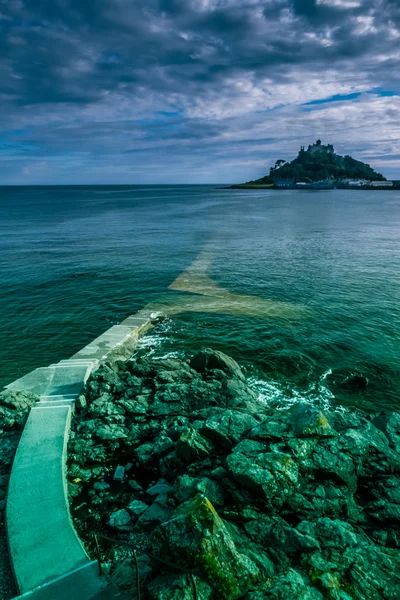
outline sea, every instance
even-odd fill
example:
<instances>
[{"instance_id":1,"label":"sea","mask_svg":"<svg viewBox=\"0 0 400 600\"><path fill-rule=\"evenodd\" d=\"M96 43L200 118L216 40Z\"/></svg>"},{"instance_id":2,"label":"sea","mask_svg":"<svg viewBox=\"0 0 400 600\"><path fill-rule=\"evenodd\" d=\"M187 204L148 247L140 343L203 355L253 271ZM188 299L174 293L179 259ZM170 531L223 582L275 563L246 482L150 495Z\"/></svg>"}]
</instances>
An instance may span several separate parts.
<instances>
[{"instance_id":1,"label":"sea","mask_svg":"<svg viewBox=\"0 0 400 600\"><path fill-rule=\"evenodd\" d=\"M400 409L400 193L394 191L326 190L234 190L216 186L84 186L0 187L0 387L34 369L67 358L108 328L145 307L166 315L163 321L141 340L137 353L155 357L188 357L204 346L227 352L241 364L251 386L264 401L283 410L300 401L338 410L356 407L368 413Z\"/></svg>"}]
</instances>

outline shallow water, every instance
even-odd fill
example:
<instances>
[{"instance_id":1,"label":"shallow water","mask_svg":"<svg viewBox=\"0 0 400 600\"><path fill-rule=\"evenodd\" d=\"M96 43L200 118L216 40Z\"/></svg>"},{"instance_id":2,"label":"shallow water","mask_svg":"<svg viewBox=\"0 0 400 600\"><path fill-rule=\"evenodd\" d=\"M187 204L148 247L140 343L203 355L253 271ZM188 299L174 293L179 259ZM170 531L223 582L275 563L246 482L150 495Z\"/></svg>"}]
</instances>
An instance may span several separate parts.
<instances>
[{"instance_id":1,"label":"shallow water","mask_svg":"<svg viewBox=\"0 0 400 600\"><path fill-rule=\"evenodd\" d=\"M3 385L30 370L70 356L104 330L149 303L162 307L171 317L141 344L159 355L194 350L205 345L224 350L245 365L251 381L267 401L272 398L284 406L300 398L325 405L356 406L368 410L399 408L400 370L400 193L387 191L312 191L224 190L209 186L100 186L94 187L0 188L0 302L0 381ZM353 373L366 377L365 386L351 380Z\"/></svg>"}]
</instances>

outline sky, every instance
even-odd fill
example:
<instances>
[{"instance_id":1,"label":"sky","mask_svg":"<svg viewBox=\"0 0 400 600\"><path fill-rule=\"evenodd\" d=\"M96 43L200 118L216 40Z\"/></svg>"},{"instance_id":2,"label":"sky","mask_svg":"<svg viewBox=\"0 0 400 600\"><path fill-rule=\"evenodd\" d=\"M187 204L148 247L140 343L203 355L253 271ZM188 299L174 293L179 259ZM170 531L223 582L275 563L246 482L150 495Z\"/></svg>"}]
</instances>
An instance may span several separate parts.
<instances>
[{"instance_id":1,"label":"sky","mask_svg":"<svg viewBox=\"0 0 400 600\"><path fill-rule=\"evenodd\" d=\"M400 0L0 0L0 184L118 184L231 183L255 179L266 174L277 159L293 160L300 147L321 138L323 143L333 143L337 154L347 154L368 163L389 178L400 178Z\"/></svg>"}]
</instances>

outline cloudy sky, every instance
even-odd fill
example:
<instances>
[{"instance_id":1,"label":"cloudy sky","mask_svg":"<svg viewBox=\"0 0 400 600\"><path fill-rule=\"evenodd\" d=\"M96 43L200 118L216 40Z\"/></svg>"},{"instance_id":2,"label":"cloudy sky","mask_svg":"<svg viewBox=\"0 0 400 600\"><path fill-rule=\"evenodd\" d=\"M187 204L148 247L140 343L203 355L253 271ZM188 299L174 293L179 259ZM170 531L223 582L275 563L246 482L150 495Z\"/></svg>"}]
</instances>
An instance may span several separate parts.
<instances>
[{"instance_id":1,"label":"cloudy sky","mask_svg":"<svg viewBox=\"0 0 400 600\"><path fill-rule=\"evenodd\" d=\"M264 175L277 158L292 159L301 145L311 143L318 137L333 144L339 154L349 154L374 166L388 177L400 177L400 0L0 0L0 94L1 100L0 183L190 183L243 181Z\"/></svg>"}]
</instances>

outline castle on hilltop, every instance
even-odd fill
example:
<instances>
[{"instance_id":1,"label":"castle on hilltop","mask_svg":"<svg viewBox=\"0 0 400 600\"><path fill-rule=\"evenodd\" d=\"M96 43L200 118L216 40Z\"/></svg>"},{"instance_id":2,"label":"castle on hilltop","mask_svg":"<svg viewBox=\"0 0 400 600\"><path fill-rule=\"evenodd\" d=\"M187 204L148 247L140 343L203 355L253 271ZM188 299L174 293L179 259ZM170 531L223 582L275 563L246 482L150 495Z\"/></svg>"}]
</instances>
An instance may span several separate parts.
<instances>
[{"instance_id":1,"label":"castle on hilltop","mask_svg":"<svg viewBox=\"0 0 400 600\"><path fill-rule=\"evenodd\" d=\"M325 145L321 145L323 144L319 138L314 145L309 145L307 151L311 154L321 153L334 154L334 148L332 144ZM304 146L302 146L300 152L305 152Z\"/></svg>"}]
</instances>

